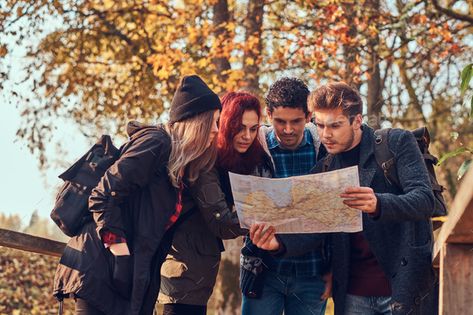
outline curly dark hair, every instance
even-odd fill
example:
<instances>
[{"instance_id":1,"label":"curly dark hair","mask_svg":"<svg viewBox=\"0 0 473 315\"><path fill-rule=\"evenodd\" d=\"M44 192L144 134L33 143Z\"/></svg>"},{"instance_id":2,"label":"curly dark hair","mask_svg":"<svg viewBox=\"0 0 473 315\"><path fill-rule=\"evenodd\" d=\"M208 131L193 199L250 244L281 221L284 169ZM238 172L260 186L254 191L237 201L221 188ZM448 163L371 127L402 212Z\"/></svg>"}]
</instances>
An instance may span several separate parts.
<instances>
[{"instance_id":1,"label":"curly dark hair","mask_svg":"<svg viewBox=\"0 0 473 315\"><path fill-rule=\"evenodd\" d=\"M281 78L271 85L265 99L269 112L273 112L275 108L280 106L284 107L301 108L307 116L309 112L307 104L307 99L310 92L306 84L301 80L297 78L291 77L284 77Z\"/></svg>"}]
</instances>

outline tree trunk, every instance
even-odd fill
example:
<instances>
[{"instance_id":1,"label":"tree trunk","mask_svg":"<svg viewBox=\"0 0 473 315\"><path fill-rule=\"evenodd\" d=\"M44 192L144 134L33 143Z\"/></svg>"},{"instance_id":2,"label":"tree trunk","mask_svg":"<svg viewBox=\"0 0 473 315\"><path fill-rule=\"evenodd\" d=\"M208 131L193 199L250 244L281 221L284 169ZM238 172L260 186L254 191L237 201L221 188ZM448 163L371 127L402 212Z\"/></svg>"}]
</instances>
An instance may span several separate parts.
<instances>
[{"instance_id":1,"label":"tree trunk","mask_svg":"<svg viewBox=\"0 0 473 315\"><path fill-rule=\"evenodd\" d=\"M216 27L215 34L216 39L219 44L219 48L229 44L231 39L229 34L226 28L225 29L226 24L230 22L230 13L228 9L228 5L227 0L218 0L213 7L213 23ZM217 76L219 81L223 82L227 79L228 75L227 71L231 69L231 65L230 64L227 56L220 56L213 58L212 62L215 66Z\"/></svg>"},{"instance_id":2,"label":"tree trunk","mask_svg":"<svg viewBox=\"0 0 473 315\"><path fill-rule=\"evenodd\" d=\"M404 118L416 118L425 125L427 121L423 113L422 106L418 98L414 87L412 83L412 80L409 76L407 66L405 60L406 56L407 44L401 50L401 59L398 63L399 71L401 80L405 87L409 97L409 105L406 112L404 114ZM419 124L414 122L407 126L403 126L412 129L418 127Z\"/></svg>"},{"instance_id":3,"label":"tree trunk","mask_svg":"<svg viewBox=\"0 0 473 315\"><path fill-rule=\"evenodd\" d=\"M341 79L348 84L359 88L359 84L354 84L354 76L355 68L358 62L357 55L359 59L358 43L351 43L349 44L345 44L343 48L343 52L345 61L345 72ZM347 15L347 24L349 25L349 29L347 33L348 37L351 39L355 38L357 34L357 30L356 25L354 20L356 16L352 13L356 11L356 4L352 3L343 3L344 9Z\"/></svg>"},{"instance_id":4,"label":"tree trunk","mask_svg":"<svg viewBox=\"0 0 473 315\"><path fill-rule=\"evenodd\" d=\"M245 47L243 64L244 66L246 88L250 91L256 94L259 94L259 66L262 61L262 55L263 42L261 38L262 34L262 29L264 10L264 1L249 1L246 19L244 24L246 29L245 40L246 45Z\"/></svg>"},{"instance_id":5,"label":"tree trunk","mask_svg":"<svg viewBox=\"0 0 473 315\"><path fill-rule=\"evenodd\" d=\"M209 310L214 309L216 315L236 315L241 314L241 292L239 286L239 279L240 265L239 261L242 242L241 238L230 240L224 240L225 250L222 254L222 258L220 264L216 283L213 294L209 303Z\"/></svg>"},{"instance_id":6,"label":"tree trunk","mask_svg":"<svg viewBox=\"0 0 473 315\"><path fill-rule=\"evenodd\" d=\"M403 127L409 129L413 129L418 127L421 121L425 126L426 122L427 122L422 109L422 106L417 95L412 79L409 74L409 69L407 64L408 56L407 57L408 49L408 40L406 37L406 27L403 23L401 26L399 36L401 43L400 53L400 57L397 62L398 67L401 81L405 88L407 92L409 99L407 110L402 114L404 119L409 119L408 123L403 124ZM398 8L399 10L403 10L403 5L399 1Z\"/></svg>"},{"instance_id":7,"label":"tree trunk","mask_svg":"<svg viewBox=\"0 0 473 315\"><path fill-rule=\"evenodd\" d=\"M379 57L376 51L372 51L370 58L370 64L369 68L370 78L368 79L367 110L368 119L370 126L376 129L380 128L381 124L381 120L382 114L381 112L383 103L382 94L383 86L382 88L381 80L379 62Z\"/></svg>"},{"instance_id":8,"label":"tree trunk","mask_svg":"<svg viewBox=\"0 0 473 315\"><path fill-rule=\"evenodd\" d=\"M368 71L369 75L367 83L368 87L367 96L367 110L368 122L370 126L376 129L380 128L381 124L381 111L383 103L382 94L383 89L380 72L378 48L379 48L379 34L372 36L368 41L368 49L369 53L368 66ZM366 2L370 13L370 22L375 24L376 29L379 29L377 20L380 13L380 4L379 0L371 0Z\"/></svg>"}]
</instances>

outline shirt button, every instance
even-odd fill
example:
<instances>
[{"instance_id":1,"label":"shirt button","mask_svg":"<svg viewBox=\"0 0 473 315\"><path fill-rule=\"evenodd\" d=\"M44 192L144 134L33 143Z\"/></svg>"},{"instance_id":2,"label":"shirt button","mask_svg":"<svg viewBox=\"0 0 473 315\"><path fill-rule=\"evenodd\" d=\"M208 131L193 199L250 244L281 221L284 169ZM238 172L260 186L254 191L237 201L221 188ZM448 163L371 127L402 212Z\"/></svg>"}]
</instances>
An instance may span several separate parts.
<instances>
[{"instance_id":1,"label":"shirt button","mask_svg":"<svg viewBox=\"0 0 473 315\"><path fill-rule=\"evenodd\" d=\"M221 216L221 214L217 212L215 215L215 216L218 220Z\"/></svg>"},{"instance_id":2,"label":"shirt button","mask_svg":"<svg viewBox=\"0 0 473 315\"><path fill-rule=\"evenodd\" d=\"M403 258L401 260L401 266L406 266L408 263L407 259Z\"/></svg>"},{"instance_id":3,"label":"shirt button","mask_svg":"<svg viewBox=\"0 0 473 315\"><path fill-rule=\"evenodd\" d=\"M111 194L111 196L116 196L116 192L114 191L112 191Z\"/></svg>"}]
</instances>

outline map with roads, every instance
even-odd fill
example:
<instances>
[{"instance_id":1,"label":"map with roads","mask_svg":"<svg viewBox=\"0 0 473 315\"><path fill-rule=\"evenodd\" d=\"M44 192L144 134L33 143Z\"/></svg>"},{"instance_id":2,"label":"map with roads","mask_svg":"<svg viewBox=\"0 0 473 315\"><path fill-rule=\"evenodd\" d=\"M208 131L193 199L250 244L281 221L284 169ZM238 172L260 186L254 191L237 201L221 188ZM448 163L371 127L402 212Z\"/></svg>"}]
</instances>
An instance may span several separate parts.
<instances>
[{"instance_id":1,"label":"map with roads","mask_svg":"<svg viewBox=\"0 0 473 315\"><path fill-rule=\"evenodd\" d=\"M359 186L358 168L355 166L334 171L317 174L274 179L229 173L236 208L241 226L247 228L253 223L264 223L272 225L276 228L276 233L315 233L338 232L357 232L362 230L362 219L361 212L344 205L339 195L349 186Z\"/></svg>"}]
</instances>

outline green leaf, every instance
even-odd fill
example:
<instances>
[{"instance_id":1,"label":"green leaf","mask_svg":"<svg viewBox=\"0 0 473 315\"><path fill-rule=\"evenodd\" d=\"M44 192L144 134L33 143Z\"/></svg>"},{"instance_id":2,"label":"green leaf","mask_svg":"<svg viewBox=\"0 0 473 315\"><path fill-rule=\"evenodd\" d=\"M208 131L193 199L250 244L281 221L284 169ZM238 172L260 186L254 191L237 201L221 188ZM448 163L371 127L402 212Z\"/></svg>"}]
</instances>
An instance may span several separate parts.
<instances>
[{"instance_id":1,"label":"green leaf","mask_svg":"<svg viewBox=\"0 0 473 315\"><path fill-rule=\"evenodd\" d=\"M473 76L473 64L469 64L462 70L461 75L461 92L463 96L464 92L467 90L470 81Z\"/></svg>"},{"instance_id":2,"label":"green leaf","mask_svg":"<svg viewBox=\"0 0 473 315\"><path fill-rule=\"evenodd\" d=\"M457 175L457 180L460 180L468 170L471 164L472 160L470 159L465 161L464 161L458 170Z\"/></svg>"},{"instance_id":3,"label":"green leaf","mask_svg":"<svg viewBox=\"0 0 473 315\"><path fill-rule=\"evenodd\" d=\"M448 159L456 156L462 153L467 152L472 152L466 147L460 147L453 151L451 151L442 156L438 162L437 165L438 166Z\"/></svg>"}]
</instances>

